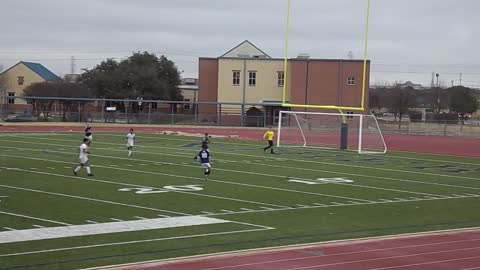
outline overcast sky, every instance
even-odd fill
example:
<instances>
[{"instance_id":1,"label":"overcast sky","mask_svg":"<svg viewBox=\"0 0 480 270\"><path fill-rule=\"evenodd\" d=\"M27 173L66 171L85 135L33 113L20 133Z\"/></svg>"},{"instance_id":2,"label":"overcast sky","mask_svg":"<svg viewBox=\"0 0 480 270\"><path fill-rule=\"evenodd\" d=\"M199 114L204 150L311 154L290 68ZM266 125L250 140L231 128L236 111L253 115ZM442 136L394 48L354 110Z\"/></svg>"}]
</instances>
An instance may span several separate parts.
<instances>
[{"instance_id":1,"label":"overcast sky","mask_svg":"<svg viewBox=\"0 0 480 270\"><path fill-rule=\"evenodd\" d=\"M70 73L70 56L76 57L75 68L78 73L83 68L91 68L106 58L125 58L134 51L147 51L165 55L176 62L184 77L197 77L199 56L219 56L245 39L249 40L273 57L283 58L287 0L84 0L80 1L58 0L1 0L0 19L0 64L5 69L21 60L40 62L59 75ZM459 84L459 73L463 73L463 85L480 87L480 29L480 0L371 0L370 32L368 58L372 60L371 84L409 80L430 86L431 72L438 72L444 85ZM289 56L294 57L300 53L308 53L315 58L346 58L350 50L356 58L362 58L365 32L366 0L292 0Z\"/></svg>"}]
</instances>

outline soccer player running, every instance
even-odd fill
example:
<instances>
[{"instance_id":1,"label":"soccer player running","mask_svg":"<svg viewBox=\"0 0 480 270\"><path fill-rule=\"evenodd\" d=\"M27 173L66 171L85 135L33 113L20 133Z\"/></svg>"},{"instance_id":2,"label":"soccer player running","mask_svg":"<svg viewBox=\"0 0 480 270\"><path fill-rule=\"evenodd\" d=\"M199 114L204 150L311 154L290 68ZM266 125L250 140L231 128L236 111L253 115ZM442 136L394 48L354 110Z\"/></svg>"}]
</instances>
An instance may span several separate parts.
<instances>
[{"instance_id":1,"label":"soccer player running","mask_svg":"<svg viewBox=\"0 0 480 270\"><path fill-rule=\"evenodd\" d=\"M135 137L134 130L135 129L131 128L129 133L126 135L127 143L128 156L129 158L132 154L134 143Z\"/></svg>"},{"instance_id":2,"label":"soccer player running","mask_svg":"<svg viewBox=\"0 0 480 270\"><path fill-rule=\"evenodd\" d=\"M202 141L202 149L204 144L205 146L206 144L208 150L209 138L209 136L207 132L206 134L205 132L204 137Z\"/></svg>"},{"instance_id":3,"label":"soccer player running","mask_svg":"<svg viewBox=\"0 0 480 270\"><path fill-rule=\"evenodd\" d=\"M211 167L210 160L211 162L211 157L210 153L208 149L208 145L204 144L203 143L202 148L194 159L197 160L197 158L200 158L201 167L204 169L205 180L208 180L208 176L209 176L211 171Z\"/></svg>"},{"instance_id":4,"label":"soccer player running","mask_svg":"<svg viewBox=\"0 0 480 270\"><path fill-rule=\"evenodd\" d=\"M85 138L89 140L90 141L92 141L93 138L90 125L87 124L87 125L85 129Z\"/></svg>"},{"instance_id":5,"label":"soccer player running","mask_svg":"<svg viewBox=\"0 0 480 270\"><path fill-rule=\"evenodd\" d=\"M274 154L273 146L274 132L270 126L267 131L264 133L263 138L268 140L268 146L263 148L265 152L268 149L270 149L271 154Z\"/></svg>"},{"instance_id":6,"label":"soccer player running","mask_svg":"<svg viewBox=\"0 0 480 270\"><path fill-rule=\"evenodd\" d=\"M80 146L80 150L79 157L80 165L76 167L73 171L74 175L77 176L77 172L82 168L85 168L87 172L88 176L93 176L90 167L88 163L88 154L90 154L89 150L89 146L91 142L89 139L85 138L84 137L83 142Z\"/></svg>"}]
</instances>

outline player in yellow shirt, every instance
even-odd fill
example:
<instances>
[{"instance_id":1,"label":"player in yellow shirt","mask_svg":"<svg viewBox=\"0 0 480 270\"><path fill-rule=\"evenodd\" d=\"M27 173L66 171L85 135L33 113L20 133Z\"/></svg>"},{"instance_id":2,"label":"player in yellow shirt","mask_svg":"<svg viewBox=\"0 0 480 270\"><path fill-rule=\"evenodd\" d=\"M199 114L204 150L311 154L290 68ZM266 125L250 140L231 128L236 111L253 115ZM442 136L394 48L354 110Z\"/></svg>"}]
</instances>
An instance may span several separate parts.
<instances>
[{"instance_id":1,"label":"player in yellow shirt","mask_svg":"<svg viewBox=\"0 0 480 270\"><path fill-rule=\"evenodd\" d=\"M268 149L270 149L271 154L274 154L273 147L274 132L270 126L267 131L264 133L263 138L268 140L268 146L264 148L264 152L265 151Z\"/></svg>"}]
</instances>

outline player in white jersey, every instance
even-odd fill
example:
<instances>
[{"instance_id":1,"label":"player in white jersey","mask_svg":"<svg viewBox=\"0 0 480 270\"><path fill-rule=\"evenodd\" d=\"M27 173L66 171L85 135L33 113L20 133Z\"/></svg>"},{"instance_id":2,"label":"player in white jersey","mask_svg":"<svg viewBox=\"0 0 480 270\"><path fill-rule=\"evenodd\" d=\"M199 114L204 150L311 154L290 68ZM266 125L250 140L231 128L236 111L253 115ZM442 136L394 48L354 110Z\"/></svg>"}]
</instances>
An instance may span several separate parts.
<instances>
[{"instance_id":1,"label":"player in white jersey","mask_svg":"<svg viewBox=\"0 0 480 270\"><path fill-rule=\"evenodd\" d=\"M79 161L80 165L75 168L73 172L75 176L77 173L81 168L85 168L87 172L88 176L93 176L89 165L88 162L89 146L91 142L89 139L85 138L84 137L83 142L80 146Z\"/></svg>"},{"instance_id":2,"label":"player in white jersey","mask_svg":"<svg viewBox=\"0 0 480 270\"><path fill-rule=\"evenodd\" d=\"M130 157L132 153L134 144L135 137L134 130L135 129L131 128L129 133L128 133L126 137L127 141L128 158L129 157Z\"/></svg>"}]
</instances>

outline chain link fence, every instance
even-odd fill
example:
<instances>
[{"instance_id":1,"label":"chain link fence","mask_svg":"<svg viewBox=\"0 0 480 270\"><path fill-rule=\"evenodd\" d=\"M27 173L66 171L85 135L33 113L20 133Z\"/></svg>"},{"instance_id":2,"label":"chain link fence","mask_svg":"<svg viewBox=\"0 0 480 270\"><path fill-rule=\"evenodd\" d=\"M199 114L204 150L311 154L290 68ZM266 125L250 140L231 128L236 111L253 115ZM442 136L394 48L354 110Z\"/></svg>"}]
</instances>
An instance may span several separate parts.
<instances>
[{"instance_id":1,"label":"chain link fence","mask_svg":"<svg viewBox=\"0 0 480 270\"><path fill-rule=\"evenodd\" d=\"M154 100L85 99L65 98L30 97L2 97L0 101L0 119L6 122L75 122L149 124L182 125L247 127L264 127L278 124L278 110L289 110L284 108L278 103L250 103L246 104L236 103L194 102ZM378 118L382 133L391 134L445 136L459 136L480 138L480 117L477 116L463 121L458 120L432 121L414 121L405 120L401 122L390 119Z\"/></svg>"}]
</instances>

